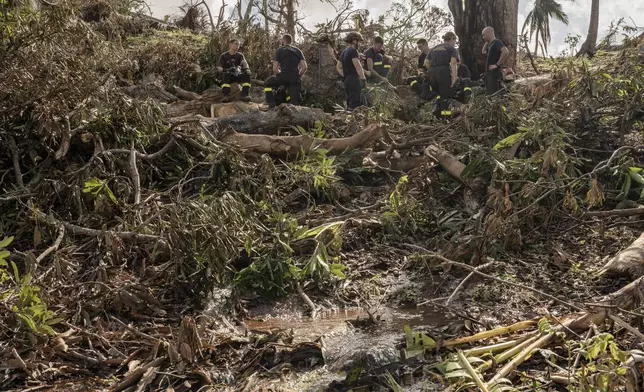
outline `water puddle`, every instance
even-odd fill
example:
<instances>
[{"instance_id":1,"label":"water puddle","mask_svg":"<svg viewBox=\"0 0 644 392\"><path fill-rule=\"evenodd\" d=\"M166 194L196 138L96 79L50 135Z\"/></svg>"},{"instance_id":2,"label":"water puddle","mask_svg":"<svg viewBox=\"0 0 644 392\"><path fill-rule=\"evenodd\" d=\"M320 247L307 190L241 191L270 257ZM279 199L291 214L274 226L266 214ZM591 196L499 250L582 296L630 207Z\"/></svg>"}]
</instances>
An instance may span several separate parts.
<instances>
[{"instance_id":1,"label":"water puddle","mask_svg":"<svg viewBox=\"0 0 644 392\"><path fill-rule=\"evenodd\" d=\"M245 320L247 330L258 332L292 331L294 343L318 341L322 344L326 363L325 368L305 377L299 377L291 387L301 391L320 391L332 381L343 379L345 372L358 363L374 368L398 361L400 357L400 346L404 338L404 326L409 325L412 329L439 327L449 324L452 320L427 308L395 309L385 308L376 312L373 316L380 319L376 324L369 322L370 316L365 309L356 308L319 314L315 319L308 317L286 317Z\"/></svg>"}]
</instances>

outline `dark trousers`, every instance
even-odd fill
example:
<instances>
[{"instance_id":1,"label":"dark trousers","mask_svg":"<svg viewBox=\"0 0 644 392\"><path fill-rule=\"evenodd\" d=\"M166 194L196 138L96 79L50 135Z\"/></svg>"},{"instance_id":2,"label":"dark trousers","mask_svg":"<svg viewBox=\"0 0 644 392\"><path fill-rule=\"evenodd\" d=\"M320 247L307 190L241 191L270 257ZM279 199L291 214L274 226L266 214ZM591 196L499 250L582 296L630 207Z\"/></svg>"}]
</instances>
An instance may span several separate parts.
<instances>
[{"instance_id":1,"label":"dark trousers","mask_svg":"<svg viewBox=\"0 0 644 392\"><path fill-rule=\"evenodd\" d=\"M242 73L238 75L233 75L228 73L224 73L221 87L224 95L229 97L231 89L230 88L232 83L239 83L242 87L242 97L247 97L251 86L250 79L250 74Z\"/></svg>"},{"instance_id":2,"label":"dark trousers","mask_svg":"<svg viewBox=\"0 0 644 392\"><path fill-rule=\"evenodd\" d=\"M438 94L435 112L436 116L451 116L450 101L454 96L454 91L451 85L451 71L449 66L438 66L436 67L431 67L427 72L427 79L432 90Z\"/></svg>"},{"instance_id":3,"label":"dark trousers","mask_svg":"<svg viewBox=\"0 0 644 392\"><path fill-rule=\"evenodd\" d=\"M485 74L486 95L493 95L501 89L501 83L503 79L503 74L501 68L497 68L493 70L487 70Z\"/></svg>"},{"instance_id":4,"label":"dark trousers","mask_svg":"<svg viewBox=\"0 0 644 392\"><path fill-rule=\"evenodd\" d=\"M291 74L279 73L268 78L265 82L265 97L269 108L273 108L276 104L274 90L281 86L288 88L290 99L290 103L294 105L301 105L301 80L298 74Z\"/></svg>"},{"instance_id":5,"label":"dark trousers","mask_svg":"<svg viewBox=\"0 0 644 392\"><path fill-rule=\"evenodd\" d=\"M343 82L345 86L345 90L347 94L347 109L352 110L360 106L361 106L361 94L362 86L359 77L356 73L355 75L349 75L345 76Z\"/></svg>"}]
</instances>

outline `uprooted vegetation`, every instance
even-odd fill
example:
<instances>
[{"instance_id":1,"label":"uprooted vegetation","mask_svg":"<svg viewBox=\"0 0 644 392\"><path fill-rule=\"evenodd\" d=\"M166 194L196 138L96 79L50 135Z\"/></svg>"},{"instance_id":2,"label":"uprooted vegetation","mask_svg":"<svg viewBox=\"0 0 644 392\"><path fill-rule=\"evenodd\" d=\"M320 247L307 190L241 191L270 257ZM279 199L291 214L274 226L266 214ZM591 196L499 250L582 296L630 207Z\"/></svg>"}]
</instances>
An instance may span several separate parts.
<instances>
[{"instance_id":1,"label":"uprooted vegetation","mask_svg":"<svg viewBox=\"0 0 644 392\"><path fill-rule=\"evenodd\" d=\"M329 390L384 386L392 389L411 381L492 391L514 383L517 387L613 390L640 383L638 341L642 336L635 327L641 279L627 286L595 276L605 256L614 256L641 234L643 182L641 156L644 109L641 98L644 72L636 60L637 40L594 60L562 59L551 64L553 73L535 83L518 81L510 94L490 100L478 95L452 122L426 121L426 108L419 111L422 122L398 120L391 109L405 92L375 89L376 108L348 114L285 105L270 113L248 104L229 117L205 118L211 104L221 99L210 68L230 30L200 36L181 30L159 31L115 12L86 22L74 17L75 3L62 2L37 16L26 11L2 29L0 91L1 188L0 299L1 389L52 385L53 390L72 390L66 381L86 390L218 390L251 389L326 363L322 342L295 343L287 333L246 334L241 324L248 308L286 297L296 297L314 316L341 303L367 307L380 302L423 304L466 321L457 332L400 330L400 343L407 355L386 366L356 365L344 380L328 384ZM259 78L270 51L262 29L251 30L248 54ZM145 100L132 91L151 80L157 95ZM641 264L636 241L631 262Z\"/></svg>"}]
</instances>

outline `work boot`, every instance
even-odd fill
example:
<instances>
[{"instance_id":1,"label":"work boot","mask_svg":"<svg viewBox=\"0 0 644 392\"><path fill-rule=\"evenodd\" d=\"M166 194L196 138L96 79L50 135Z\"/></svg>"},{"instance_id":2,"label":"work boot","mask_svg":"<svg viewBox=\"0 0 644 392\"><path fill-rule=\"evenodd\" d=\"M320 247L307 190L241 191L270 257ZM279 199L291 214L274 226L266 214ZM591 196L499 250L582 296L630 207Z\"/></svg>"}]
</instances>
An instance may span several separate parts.
<instances>
[{"instance_id":1,"label":"work boot","mask_svg":"<svg viewBox=\"0 0 644 392\"><path fill-rule=\"evenodd\" d=\"M222 100L222 103L226 103L231 102L232 99L230 95L226 95Z\"/></svg>"}]
</instances>

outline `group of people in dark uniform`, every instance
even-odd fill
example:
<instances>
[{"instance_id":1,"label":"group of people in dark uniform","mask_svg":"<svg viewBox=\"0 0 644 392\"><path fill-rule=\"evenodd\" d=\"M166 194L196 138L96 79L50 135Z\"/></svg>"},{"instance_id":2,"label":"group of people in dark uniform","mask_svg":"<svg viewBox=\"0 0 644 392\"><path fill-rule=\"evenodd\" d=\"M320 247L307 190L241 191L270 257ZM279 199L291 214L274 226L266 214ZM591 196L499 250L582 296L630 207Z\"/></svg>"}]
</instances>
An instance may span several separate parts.
<instances>
[{"instance_id":1,"label":"group of people in dark uniform","mask_svg":"<svg viewBox=\"0 0 644 392\"><path fill-rule=\"evenodd\" d=\"M435 114L439 117L450 117L452 100L467 102L471 94L471 73L467 66L460 63L458 51L456 47L457 37L453 32L448 32L442 37L444 42L431 48L426 39L419 39L416 44L420 52L417 68L418 74L405 80L423 100L436 101ZM368 79L377 82L385 81L391 67L392 59L385 53L383 38L375 37L372 46L361 55L359 51L360 43L364 41L362 35L357 32L350 32L345 37L346 48L339 57L336 68L343 81L347 97L347 109L352 110L364 104L362 92ZM301 105L301 79L307 70L307 63L301 50L292 45L292 37L286 33L281 40L281 47L276 51L272 64L273 75L265 81L265 99L270 108L286 102L296 105ZM229 42L229 50L221 55L219 70L223 75L221 87L224 94L224 102L230 101L230 83L239 83L242 87L241 99L249 102L250 74L247 62L239 51L239 41L234 39ZM486 57L486 70L484 78L487 96L494 94L500 89L503 78L502 66L506 63L509 53L503 42L495 37L494 29L487 27L482 32L484 42L483 53Z\"/></svg>"},{"instance_id":2,"label":"group of people in dark uniform","mask_svg":"<svg viewBox=\"0 0 644 392\"><path fill-rule=\"evenodd\" d=\"M300 49L292 45L292 35L286 34L281 37L281 46L276 52L272 62L273 75L265 81L265 99L270 109L280 104L287 102L296 105L301 105L301 78L307 70L307 65L304 55ZM250 101L249 92L251 86L250 71L244 56L239 50L240 45L238 39L230 39L229 44L229 50L221 55L218 70L222 75L222 91L224 95L223 102L231 102L231 83L237 83L242 86L241 101Z\"/></svg>"}]
</instances>

